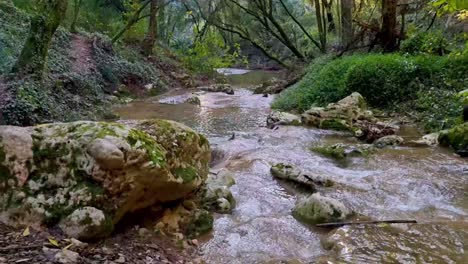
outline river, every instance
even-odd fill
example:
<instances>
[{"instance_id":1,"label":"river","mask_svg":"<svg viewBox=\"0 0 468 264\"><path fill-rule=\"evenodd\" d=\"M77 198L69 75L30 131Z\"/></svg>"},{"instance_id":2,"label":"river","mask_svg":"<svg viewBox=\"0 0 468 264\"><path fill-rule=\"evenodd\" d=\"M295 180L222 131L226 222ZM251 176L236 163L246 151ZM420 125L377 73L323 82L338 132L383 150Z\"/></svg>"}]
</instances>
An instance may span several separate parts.
<instances>
[{"instance_id":1,"label":"river","mask_svg":"<svg viewBox=\"0 0 468 264\"><path fill-rule=\"evenodd\" d=\"M176 90L162 96L143 101L137 101L114 109L123 119L137 119L160 118L179 121L208 136L212 146L224 155L213 167L213 172L225 167L234 172L237 184L231 188L238 204L232 214L216 215L213 233L201 244L204 260L212 264L288 263L468 263L468 162L445 149L437 147L417 147L406 145L384 149L368 158L354 158L344 165L309 151L310 147L318 144L340 142L359 143L351 136L344 133L300 127L283 126L276 130L265 128L267 114L271 111L269 106L273 98L254 95L247 85L260 83L275 73L251 72L245 74L231 75L226 78L235 86L235 94L196 92L201 102L200 106L183 103L194 91ZM305 225L292 218L291 212L297 197L308 194L293 185L273 179L269 172L271 165L280 162L289 163L309 171L328 177L336 182L335 186L319 188L319 192L339 200L356 212L359 219L415 219L419 224L405 224L344 227L331 231ZM399 132L407 141L421 136L415 128L408 126ZM324 241L333 242L334 246L331 250L324 249ZM336 232L330 239L330 232Z\"/></svg>"}]
</instances>

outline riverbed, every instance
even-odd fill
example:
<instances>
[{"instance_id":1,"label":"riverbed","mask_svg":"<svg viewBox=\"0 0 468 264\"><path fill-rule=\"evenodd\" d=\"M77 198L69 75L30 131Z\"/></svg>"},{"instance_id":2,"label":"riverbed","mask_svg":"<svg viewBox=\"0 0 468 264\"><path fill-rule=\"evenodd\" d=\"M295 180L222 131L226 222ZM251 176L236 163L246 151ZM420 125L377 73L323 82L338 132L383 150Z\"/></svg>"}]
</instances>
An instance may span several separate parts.
<instances>
[{"instance_id":1,"label":"riverbed","mask_svg":"<svg viewBox=\"0 0 468 264\"><path fill-rule=\"evenodd\" d=\"M160 118L179 121L208 136L212 148L224 154L210 170L216 171L224 167L234 172L236 183L231 189L238 203L236 209L230 214L216 216L213 233L205 239L201 247L206 263L220 264L225 263L312 263L322 261L332 263L468 263L468 161L455 155L449 150L437 147L418 147L406 145L384 149L367 158L352 158L345 165L310 151L310 147L320 144L342 142L362 144L349 134L303 127L281 126L274 131L265 127L273 96L255 95L248 86L272 77L274 73L251 72L228 77L228 81L235 85L235 94L209 93L192 90L175 90L165 95L142 101L137 101L114 109L123 119L137 119ZM298 197L310 194L294 185L274 179L269 172L271 165L280 162L289 163L311 172L325 176L336 182L335 186L319 188L320 193L338 199L357 213L357 218L381 220L386 219L415 219L419 224L407 224L341 227L337 230L325 230L302 224L291 216L291 211ZM400 131L400 135L409 141L420 137L419 131L410 125ZM185 99L194 95L199 97L201 105L184 103ZM330 251L325 249L330 243L334 246Z\"/></svg>"}]
</instances>

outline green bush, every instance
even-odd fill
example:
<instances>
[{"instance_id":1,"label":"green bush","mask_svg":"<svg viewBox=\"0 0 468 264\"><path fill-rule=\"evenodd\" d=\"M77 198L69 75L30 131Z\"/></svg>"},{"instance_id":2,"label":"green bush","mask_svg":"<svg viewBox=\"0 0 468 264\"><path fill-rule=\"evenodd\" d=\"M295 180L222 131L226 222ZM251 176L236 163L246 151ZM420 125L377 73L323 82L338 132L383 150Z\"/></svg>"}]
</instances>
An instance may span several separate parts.
<instances>
[{"instance_id":1,"label":"green bush","mask_svg":"<svg viewBox=\"0 0 468 264\"><path fill-rule=\"evenodd\" d=\"M439 31L435 32L419 32L414 35L401 43L401 51L404 53L408 53L413 55L425 53L435 55L445 55L451 52L447 48L451 46L447 38Z\"/></svg>"}]
</instances>

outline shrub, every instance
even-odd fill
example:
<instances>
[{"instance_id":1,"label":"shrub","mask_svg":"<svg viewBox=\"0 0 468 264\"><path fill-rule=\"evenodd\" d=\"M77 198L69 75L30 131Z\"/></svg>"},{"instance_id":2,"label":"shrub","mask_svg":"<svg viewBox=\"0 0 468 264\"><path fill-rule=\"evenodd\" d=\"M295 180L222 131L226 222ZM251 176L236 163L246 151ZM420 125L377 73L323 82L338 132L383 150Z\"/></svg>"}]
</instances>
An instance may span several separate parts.
<instances>
[{"instance_id":1,"label":"shrub","mask_svg":"<svg viewBox=\"0 0 468 264\"><path fill-rule=\"evenodd\" d=\"M423 53L435 55L444 55L450 53L449 48L450 44L447 38L441 32L437 31L438 32L420 32L413 35L413 36L402 42L401 47L401 52L408 53L414 55Z\"/></svg>"}]
</instances>

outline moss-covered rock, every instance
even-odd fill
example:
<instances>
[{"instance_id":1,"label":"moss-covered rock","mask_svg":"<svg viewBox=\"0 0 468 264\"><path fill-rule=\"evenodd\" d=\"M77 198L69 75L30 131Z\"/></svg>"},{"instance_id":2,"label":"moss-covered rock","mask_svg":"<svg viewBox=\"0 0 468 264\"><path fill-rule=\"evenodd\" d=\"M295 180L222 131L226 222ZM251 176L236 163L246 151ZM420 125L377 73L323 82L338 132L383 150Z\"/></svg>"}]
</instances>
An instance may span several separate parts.
<instances>
[{"instance_id":1,"label":"moss-covered rock","mask_svg":"<svg viewBox=\"0 0 468 264\"><path fill-rule=\"evenodd\" d=\"M93 207L84 207L76 210L71 214L65 218L61 220L59 225L62 230L67 236L75 238L81 240L85 240L101 238L106 236L110 234L113 230L113 226L112 219L110 219L100 210Z\"/></svg>"},{"instance_id":2,"label":"moss-covered rock","mask_svg":"<svg viewBox=\"0 0 468 264\"><path fill-rule=\"evenodd\" d=\"M341 160L345 159L349 157L357 157L361 156L365 157L369 155L375 151L374 147L371 145L364 144L352 145L348 145L340 143L335 144L331 145L316 146L311 148L311 150L318 153L330 158L335 158L333 159Z\"/></svg>"},{"instance_id":3,"label":"moss-covered rock","mask_svg":"<svg viewBox=\"0 0 468 264\"><path fill-rule=\"evenodd\" d=\"M267 125L269 128L273 128L274 126L281 125L288 125L297 126L301 125L301 119L300 117L293 114L288 113L284 112L274 111L267 116Z\"/></svg>"},{"instance_id":4,"label":"moss-covered rock","mask_svg":"<svg viewBox=\"0 0 468 264\"><path fill-rule=\"evenodd\" d=\"M299 184L309 188L313 191L315 191L317 185L327 187L333 186L334 182L330 179L326 177L310 171L303 171L290 164L278 163L271 167L270 171L273 176L277 178L294 182L299 183Z\"/></svg>"},{"instance_id":5,"label":"moss-covered rock","mask_svg":"<svg viewBox=\"0 0 468 264\"><path fill-rule=\"evenodd\" d=\"M468 149L468 123L464 123L464 124L459 125L449 130L442 131L439 136L439 143L444 146L449 146L453 148L454 150L458 152L463 151L467 151Z\"/></svg>"},{"instance_id":6,"label":"moss-covered rock","mask_svg":"<svg viewBox=\"0 0 468 264\"><path fill-rule=\"evenodd\" d=\"M335 199L323 196L318 193L315 193L308 197L300 199L296 204L293 210L293 216L299 220L305 222L309 224L316 224L328 222L333 222L342 221L349 217L352 213L345 205Z\"/></svg>"},{"instance_id":7,"label":"moss-covered rock","mask_svg":"<svg viewBox=\"0 0 468 264\"><path fill-rule=\"evenodd\" d=\"M213 228L214 219L211 213L205 210L196 210L193 214L191 221L188 224L186 228L186 233L188 237L196 237L209 233Z\"/></svg>"},{"instance_id":8,"label":"moss-covered rock","mask_svg":"<svg viewBox=\"0 0 468 264\"><path fill-rule=\"evenodd\" d=\"M127 213L159 203L181 199L200 187L207 177L210 158L210 147L205 137L182 125L175 122L160 120L147 120L127 124L100 122L81 122L49 124L26 128L0 126L0 169L2 173L0 180L0 189L5 190L0 197L2 204L2 213L14 222L20 214L22 219L32 219L40 223L55 224L71 214L77 209L85 207L93 207L101 211L115 224Z\"/></svg>"},{"instance_id":9,"label":"moss-covered rock","mask_svg":"<svg viewBox=\"0 0 468 264\"><path fill-rule=\"evenodd\" d=\"M365 99L358 93L353 93L349 96L344 98L336 103L332 103L325 107L312 107L302 115L302 122L307 125L319 128L343 131L348 131L355 132L354 123L359 120L374 120L372 112L367 110L367 105Z\"/></svg>"}]
</instances>

